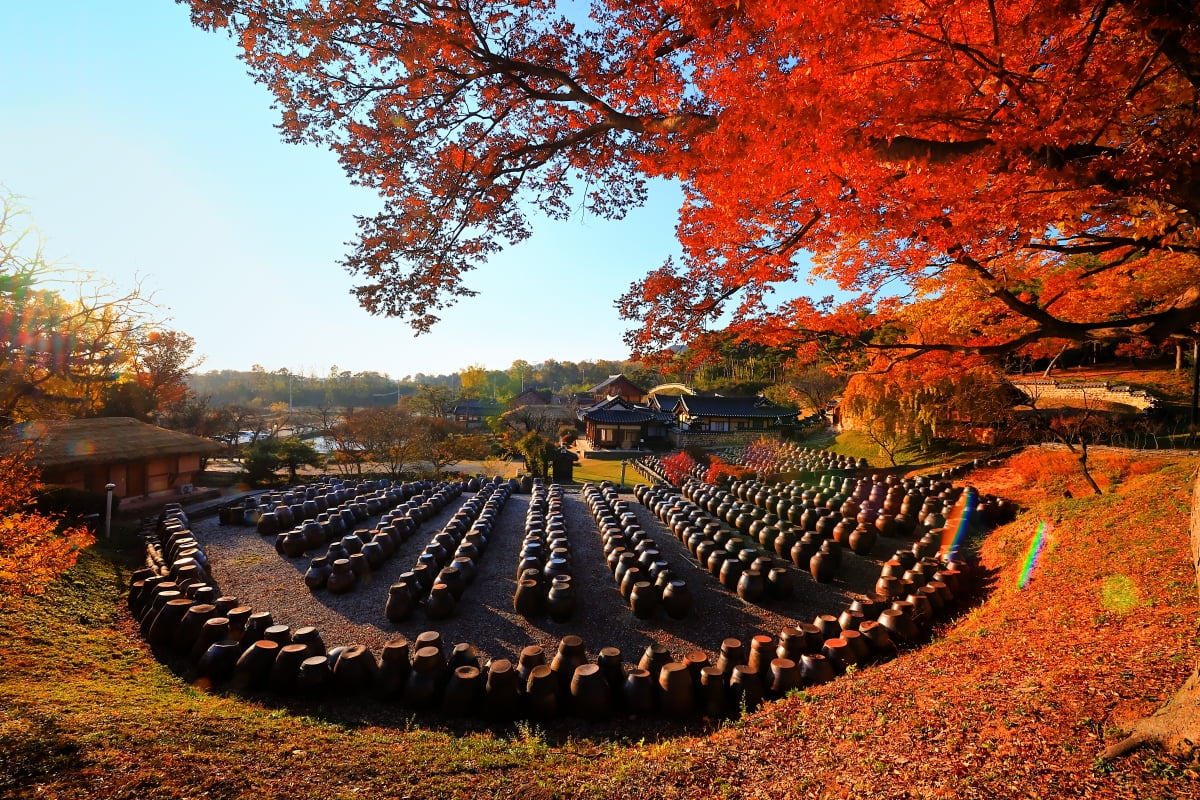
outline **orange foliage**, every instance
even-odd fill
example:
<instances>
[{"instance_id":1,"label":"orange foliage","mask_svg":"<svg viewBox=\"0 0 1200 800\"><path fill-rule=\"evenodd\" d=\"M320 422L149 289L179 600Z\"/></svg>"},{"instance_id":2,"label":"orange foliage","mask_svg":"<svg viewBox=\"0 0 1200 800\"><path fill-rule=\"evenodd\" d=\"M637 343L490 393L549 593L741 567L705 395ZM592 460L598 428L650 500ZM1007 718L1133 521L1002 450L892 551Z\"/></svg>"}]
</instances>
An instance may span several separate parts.
<instances>
[{"instance_id":1,"label":"orange foliage","mask_svg":"<svg viewBox=\"0 0 1200 800\"><path fill-rule=\"evenodd\" d=\"M34 511L33 502L41 483L36 468L32 465L28 450L0 450L0 483L5 491L0 497L0 610L15 608L25 597L42 594L50 582L75 562L81 549L91 544L95 537L85 527L64 525L61 519Z\"/></svg>"},{"instance_id":2,"label":"orange foliage","mask_svg":"<svg viewBox=\"0 0 1200 800\"><path fill-rule=\"evenodd\" d=\"M754 474L752 470L744 466L736 464L730 464L720 460L714 456L705 476L705 482L712 484L718 484L724 481L735 481L746 480Z\"/></svg>"},{"instance_id":3,"label":"orange foliage","mask_svg":"<svg viewBox=\"0 0 1200 800\"><path fill-rule=\"evenodd\" d=\"M645 199L647 178L678 180L685 194L678 230L684 257L649 273L618 304L640 327L627 340L641 354L693 338L720 320L745 339L787 348L821 341L824 352L844 356L867 350L906 360L932 350L1009 354L1046 339L1160 342L1200 322L1200 252L1195 221L1200 202L1193 155L1200 147L1198 8L1193 4L947 0L811 3L804 0L592 0L586 25L574 4L547 2L434 3L427 0L306 3L289 0L187 0L199 26L225 29L241 43L246 64L278 98L285 137L333 147L351 178L380 192L385 209L360 223L358 243L344 265L362 281L354 292L368 311L405 318L420 332L434 324L442 307L472 293L463 276L502 247L530 236L530 211L564 219L581 205L597 216L617 219ZM840 287L841 297L807 297L792 287L773 305L772 291L807 278L813 253L814 275Z\"/></svg>"},{"instance_id":4,"label":"orange foliage","mask_svg":"<svg viewBox=\"0 0 1200 800\"><path fill-rule=\"evenodd\" d=\"M697 465L696 460L686 452L682 451L663 457L660 461L667 480L674 485L681 485L686 478L690 475Z\"/></svg>"},{"instance_id":5,"label":"orange foliage","mask_svg":"<svg viewBox=\"0 0 1200 800\"><path fill-rule=\"evenodd\" d=\"M1019 487L1014 487L1012 494L1018 497L1022 491L1035 491L1055 495L1067 492L1079 496L1088 494L1092 491L1082 476L1078 456L1065 448L1033 448L1028 448L1006 460L1005 465L1019 482ZM1157 469L1157 462L1144 457L1138 458L1122 452L1091 448L1088 454L1088 468L1103 491L1108 492L1131 477L1148 474Z\"/></svg>"}]
</instances>

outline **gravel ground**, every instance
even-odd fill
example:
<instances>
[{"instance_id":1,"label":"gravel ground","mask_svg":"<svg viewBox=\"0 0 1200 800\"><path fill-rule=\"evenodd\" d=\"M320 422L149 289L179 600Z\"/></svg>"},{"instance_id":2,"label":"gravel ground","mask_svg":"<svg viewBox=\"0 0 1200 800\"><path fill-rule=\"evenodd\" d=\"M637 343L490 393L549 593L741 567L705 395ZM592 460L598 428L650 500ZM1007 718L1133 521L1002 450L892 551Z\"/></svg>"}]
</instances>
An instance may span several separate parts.
<instances>
[{"instance_id":1,"label":"gravel ground","mask_svg":"<svg viewBox=\"0 0 1200 800\"><path fill-rule=\"evenodd\" d=\"M832 584L820 584L793 566L796 591L791 599L749 604L723 588L631 493L626 495L644 530L653 537L674 572L685 579L696 598L693 612L683 620L673 620L660 610L655 618L641 621L631 613L605 563L599 531L577 487L565 487L563 507L579 604L570 622L557 623L546 617L527 619L512 610L516 568L530 494L512 494L499 516L473 580L451 618L433 623L419 607L405 623L393 624L383 615L390 584L413 566L419 553L470 495L467 491L418 529L381 568L346 595L307 589L302 578L312 556L324 554L324 547L291 560L275 552L274 537L263 537L247 526L219 525L216 517L193 521L190 528L206 552L219 593L234 596L257 611L270 611L276 624L317 627L327 647L362 643L378 654L386 642L402 635L412 642L421 631L438 630L447 646L466 641L474 646L483 658L507 658L515 662L523 646L539 644L552 656L564 635L580 635L592 661L603 647L618 647L626 664L635 664L650 643L664 644L677 660L690 650L703 649L715 663L722 640L733 637L747 644L757 634L777 635L784 627L811 621L818 614L839 614L854 598L871 592L883 559L844 554L842 567ZM873 555L885 557L908 542L880 538ZM371 528L374 518L355 526Z\"/></svg>"}]
</instances>

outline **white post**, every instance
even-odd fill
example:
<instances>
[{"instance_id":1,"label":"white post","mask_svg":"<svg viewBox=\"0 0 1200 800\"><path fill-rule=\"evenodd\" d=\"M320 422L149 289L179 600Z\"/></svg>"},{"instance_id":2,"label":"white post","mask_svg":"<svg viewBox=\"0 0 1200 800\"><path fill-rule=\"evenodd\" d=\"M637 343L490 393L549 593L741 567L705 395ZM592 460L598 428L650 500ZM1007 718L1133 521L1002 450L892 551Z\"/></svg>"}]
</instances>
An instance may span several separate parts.
<instances>
[{"instance_id":1,"label":"white post","mask_svg":"<svg viewBox=\"0 0 1200 800\"><path fill-rule=\"evenodd\" d=\"M107 493L106 500L105 538L109 539L111 535L111 528L112 508L113 492L116 484L108 483L105 488Z\"/></svg>"},{"instance_id":2,"label":"white post","mask_svg":"<svg viewBox=\"0 0 1200 800\"><path fill-rule=\"evenodd\" d=\"M621 476L620 481L621 487L623 490L625 483L625 474L627 462L626 460L621 460Z\"/></svg>"}]
</instances>

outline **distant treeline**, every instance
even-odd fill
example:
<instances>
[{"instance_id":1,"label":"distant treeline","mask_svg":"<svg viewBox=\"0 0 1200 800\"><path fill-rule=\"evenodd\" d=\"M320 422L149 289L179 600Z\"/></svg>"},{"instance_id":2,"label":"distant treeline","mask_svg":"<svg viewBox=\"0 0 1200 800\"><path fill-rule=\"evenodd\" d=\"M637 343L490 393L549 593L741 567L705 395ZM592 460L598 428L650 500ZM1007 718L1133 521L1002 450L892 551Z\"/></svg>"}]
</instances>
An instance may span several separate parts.
<instances>
[{"instance_id":1,"label":"distant treeline","mask_svg":"<svg viewBox=\"0 0 1200 800\"><path fill-rule=\"evenodd\" d=\"M287 403L295 407L362 408L395 404L399 398L415 394L422 385L445 385L461 396L487 398L504 402L526 389L535 389L566 397L589 388L620 372L647 389L669 379L637 362L604 360L573 362L552 360L536 364L517 360L506 370L489 370L476 366L445 374L419 373L398 378L374 371L353 372L333 366L326 374L294 373L285 368L270 371L256 364L250 371L216 370L190 375L188 387L211 405Z\"/></svg>"}]
</instances>

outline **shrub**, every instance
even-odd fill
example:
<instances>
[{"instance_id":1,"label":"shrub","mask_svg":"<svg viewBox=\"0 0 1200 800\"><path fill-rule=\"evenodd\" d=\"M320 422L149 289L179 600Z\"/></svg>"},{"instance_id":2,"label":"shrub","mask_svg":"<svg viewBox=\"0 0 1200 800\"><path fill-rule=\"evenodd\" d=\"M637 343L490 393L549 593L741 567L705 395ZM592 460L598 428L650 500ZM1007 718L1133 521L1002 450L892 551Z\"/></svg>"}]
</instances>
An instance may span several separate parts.
<instances>
[{"instance_id":1,"label":"shrub","mask_svg":"<svg viewBox=\"0 0 1200 800\"><path fill-rule=\"evenodd\" d=\"M92 515L104 516L106 512L107 492L100 492L59 485L46 485L37 495L35 507L40 514L59 515L70 518L82 518ZM120 501L119 497L113 496L113 513L117 512Z\"/></svg>"},{"instance_id":2,"label":"shrub","mask_svg":"<svg viewBox=\"0 0 1200 800\"><path fill-rule=\"evenodd\" d=\"M685 450L671 455L663 457L660 461L667 481L674 485L680 485L695 467L697 463L693 457Z\"/></svg>"},{"instance_id":3,"label":"shrub","mask_svg":"<svg viewBox=\"0 0 1200 800\"><path fill-rule=\"evenodd\" d=\"M85 526L64 524L61 516L37 511L37 502L42 488L38 471L31 461L29 450L0 449L0 484L6 490L0 494L0 610L15 608L28 596L43 593L49 582L75 563L80 550L93 542L94 538Z\"/></svg>"},{"instance_id":4,"label":"shrub","mask_svg":"<svg viewBox=\"0 0 1200 800\"><path fill-rule=\"evenodd\" d=\"M695 463L705 466L709 465L713 457L702 445L694 444L686 447L683 452L687 454Z\"/></svg>"}]
</instances>

